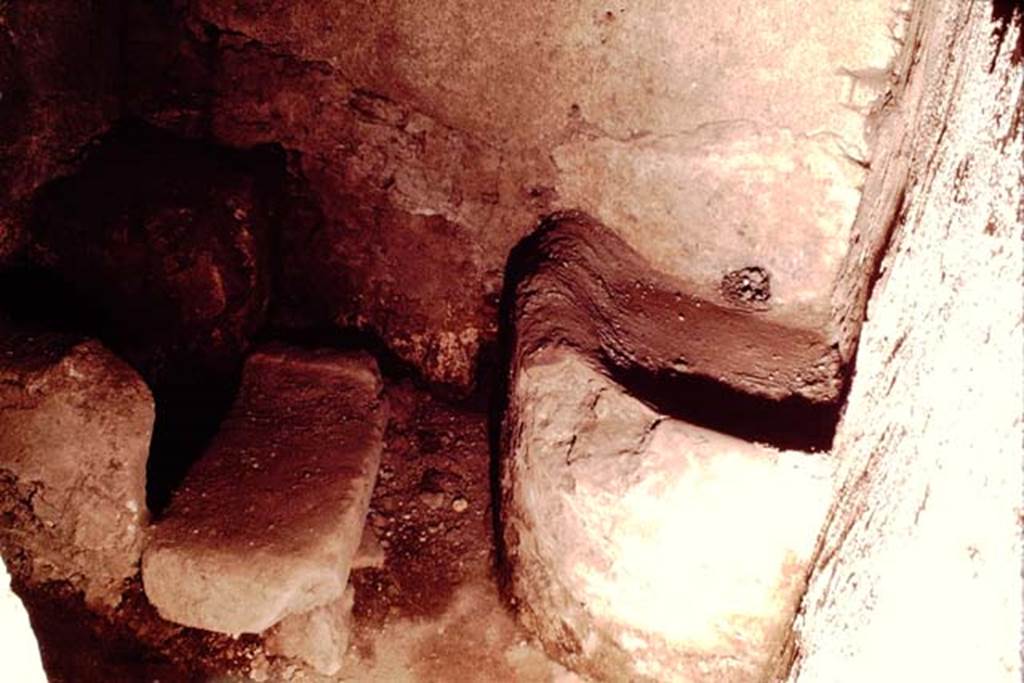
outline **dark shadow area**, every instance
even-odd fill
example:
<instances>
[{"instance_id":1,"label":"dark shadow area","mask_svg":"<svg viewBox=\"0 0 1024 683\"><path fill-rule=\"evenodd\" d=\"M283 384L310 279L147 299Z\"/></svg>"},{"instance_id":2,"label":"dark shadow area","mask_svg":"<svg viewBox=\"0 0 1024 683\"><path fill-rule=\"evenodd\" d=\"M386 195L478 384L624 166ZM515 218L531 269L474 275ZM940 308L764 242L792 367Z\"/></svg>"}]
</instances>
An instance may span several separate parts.
<instances>
[{"instance_id":1,"label":"dark shadow area","mask_svg":"<svg viewBox=\"0 0 1024 683\"><path fill-rule=\"evenodd\" d=\"M990 73L994 67L995 61L1002 52L1010 27L1014 25L1018 27L1017 42L1011 48L1010 60L1013 65L1018 66L1024 63L1024 3L1020 0L992 0L992 22L997 24L993 31L993 37L996 41L996 48L993 55L993 65L990 69Z\"/></svg>"},{"instance_id":2,"label":"dark shadow area","mask_svg":"<svg viewBox=\"0 0 1024 683\"><path fill-rule=\"evenodd\" d=\"M204 383L202 377L186 376L179 381L163 383L156 392L156 418L147 469L147 503L153 516L157 519L169 503L174 490L179 486L192 463L201 456L210 440L214 437L237 392L240 376L240 366L229 375L221 377L217 382Z\"/></svg>"},{"instance_id":3,"label":"dark shadow area","mask_svg":"<svg viewBox=\"0 0 1024 683\"><path fill-rule=\"evenodd\" d=\"M507 603L511 601L511 566L503 533L501 476L505 434L504 427L509 401L510 379L517 335L517 321L515 313L516 291L519 282L531 264L535 263L533 243L528 236L514 246L506 262L499 305L498 337L493 352L493 368L490 381L488 411L488 440L490 452L490 496L492 531L494 542L494 571L500 593Z\"/></svg>"},{"instance_id":4,"label":"dark shadow area","mask_svg":"<svg viewBox=\"0 0 1024 683\"><path fill-rule=\"evenodd\" d=\"M819 452L831 449L846 393L835 403L816 404L796 396L777 401L739 392L726 385L704 377L667 372L656 372L639 366L625 367L606 365L607 374L631 394L663 415L748 441L765 444L779 449Z\"/></svg>"},{"instance_id":5,"label":"dark shadow area","mask_svg":"<svg viewBox=\"0 0 1024 683\"><path fill-rule=\"evenodd\" d=\"M125 120L82 152L79 172L44 185L35 196L30 227L31 240L22 267L6 275L5 297L20 319L33 319L55 329L71 328L99 339L141 373L156 399L156 420L147 474L147 496L150 509L158 517L187 470L215 432L237 389L241 364L252 337L264 323L271 285L267 275L284 168L283 154L275 146L241 151L180 138L137 121Z\"/></svg>"},{"instance_id":6,"label":"dark shadow area","mask_svg":"<svg viewBox=\"0 0 1024 683\"><path fill-rule=\"evenodd\" d=\"M102 310L87 298L81 295L57 274L22 261L0 271L0 311L6 319L18 326L31 327L58 333L95 337L110 324L105 321Z\"/></svg>"},{"instance_id":7,"label":"dark shadow area","mask_svg":"<svg viewBox=\"0 0 1024 683\"><path fill-rule=\"evenodd\" d=\"M145 598L140 580L134 579L129 583L120 603L112 612L104 615L86 605L81 595L62 582L49 582L28 587L16 579L11 586L24 602L39 643L45 672L52 683L104 683L136 681L163 681L179 683L202 683L217 679L217 673L245 666L258 642L257 636L243 635L236 639L225 635L183 627L163 621Z\"/></svg>"}]
</instances>

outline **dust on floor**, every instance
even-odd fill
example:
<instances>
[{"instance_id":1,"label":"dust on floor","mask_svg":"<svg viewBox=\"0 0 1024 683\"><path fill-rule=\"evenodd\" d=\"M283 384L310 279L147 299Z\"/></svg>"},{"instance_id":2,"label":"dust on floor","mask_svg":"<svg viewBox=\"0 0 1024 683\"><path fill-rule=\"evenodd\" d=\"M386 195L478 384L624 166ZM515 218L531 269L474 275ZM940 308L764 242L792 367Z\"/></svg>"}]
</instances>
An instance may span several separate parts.
<instances>
[{"instance_id":1,"label":"dust on floor","mask_svg":"<svg viewBox=\"0 0 1024 683\"><path fill-rule=\"evenodd\" d=\"M442 402L407 381L389 382L386 390L391 412L381 469L367 521L383 550L384 566L353 571L352 580L356 593L352 639L341 674L329 679L282 660L269 660L257 652L251 664L255 676L269 681L381 683L483 682L577 683L583 680L549 659L519 627L500 595L494 575L494 551L491 498L491 462L486 413L463 410Z\"/></svg>"}]
</instances>

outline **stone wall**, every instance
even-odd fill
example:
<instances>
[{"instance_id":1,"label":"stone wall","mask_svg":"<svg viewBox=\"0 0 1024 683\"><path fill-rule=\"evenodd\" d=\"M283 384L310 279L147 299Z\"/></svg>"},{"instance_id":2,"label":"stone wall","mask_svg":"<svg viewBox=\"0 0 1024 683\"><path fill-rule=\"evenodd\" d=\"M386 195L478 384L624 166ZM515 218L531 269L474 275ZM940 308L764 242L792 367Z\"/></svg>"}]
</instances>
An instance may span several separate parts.
<instances>
[{"instance_id":1,"label":"stone wall","mask_svg":"<svg viewBox=\"0 0 1024 683\"><path fill-rule=\"evenodd\" d=\"M96 136L104 132L118 113L117 87L119 14L117 1L80 2L76 0L29 0L0 3L0 265L9 260L26 241L26 223L33 193L47 181L74 168L77 151ZM77 68L88 63L89 69Z\"/></svg>"},{"instance_id":2,"label":"stone wall","mask_svg":"<svg viewBox=\"0 0 1024 683\"><path fill-rule=\"evenodd\" d=\"M284 221L286 274L280 296L292 303L290 321L356 327L373 332L429 380L463 390L474 384L479 358L495 341L497 308L508 252L547 215L558 210L584 210L619 236L649 267L703 300L728 304L729 277L749 269L766 277L758 317L813 338L833 354L834 377L815 400L835 399L840 366L849 361L863 300L862 262L873 260L885 238L872 221L855 228L857 208L894 59L904 30L906 3L880 0L857 6L833 0L795 10L782 3L768 5L636 2L616 9L601 3L496 2L485 12L461 3L259 2L244 5L188 0L165 20L183 28L176 44L188 46L154 66L154 73L184 86L178 97L156 97L142 85L130 99L134 112L160 125L240 148L270 142L287 150L291 171L311 209ZM138 62L162 51L144 42Z\"/></svg>"},{"instance_id":3,"label":"stone wall","mask_svg":"<svg viewBox=\"0 0 1024 683\"><path fill-rule=\"evenodd\" d=\"M835 453L841 464L842 491L832 509L795 628L789 681L944 680L1016 681L1020 679L1022 428L1024 357L1022 278L1024 223L1024 43L1020 5L1011 2L981 3L931 2L919 5L919 41L906 97L906 137L894 155L904 156L911 172L899 221L868 311L847 410L836 437Z\"/></svg>"}]
</instances>

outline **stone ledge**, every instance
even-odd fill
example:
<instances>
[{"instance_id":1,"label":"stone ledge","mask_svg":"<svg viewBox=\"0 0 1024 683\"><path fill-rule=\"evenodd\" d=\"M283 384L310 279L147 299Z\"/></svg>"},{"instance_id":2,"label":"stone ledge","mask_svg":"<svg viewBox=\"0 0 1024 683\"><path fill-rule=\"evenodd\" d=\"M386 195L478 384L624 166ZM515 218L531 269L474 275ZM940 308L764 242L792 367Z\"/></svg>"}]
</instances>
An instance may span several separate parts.
<instances>
[{"instance_id":1,"label":"stone ledge","mask_svg":"<svg viewBox=\"0 0 1024 683\"><path fill-rule=\"evenodd\" d=\"M256 353L246 362L240 394L217 436L176 493L164 519L154 528L143 558L143 579L147 596L165 618L185 625L232 634L261 632L291 614L302 613L340 598L345 589L352 559L358 547L379 463L387 411L375 362L367 355L271 348Z\"/></svg>"}]
</instances>

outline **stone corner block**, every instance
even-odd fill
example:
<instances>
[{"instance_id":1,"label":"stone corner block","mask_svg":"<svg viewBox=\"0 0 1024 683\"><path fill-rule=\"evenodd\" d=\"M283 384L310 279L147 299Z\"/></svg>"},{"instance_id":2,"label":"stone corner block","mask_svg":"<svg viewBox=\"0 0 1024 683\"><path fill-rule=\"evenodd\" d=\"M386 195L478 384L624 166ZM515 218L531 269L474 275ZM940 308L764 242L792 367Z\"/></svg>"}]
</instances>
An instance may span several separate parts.
<instances>
[{"instance_id":1,"label":"stone corner block","mask_svg":"<svg viewBox=\"0 0 1024 683\"><path fill-rule=\"evenodd\" d=\"M0 330L0 513L4 520L0 541L13 572L29 582L66 581L84 592L87 604L112 607L119 603L125 581L137 572L147 517L145 482L146 467L154 419L154 402L146 385L132 369L97 342L53 334L31 334L7 328Z\"/></svg>"},{"instance_id":2,"label":"stone corner block","mask_svg":"<svg viewBox=\"0 0 1024 683\"><path fill-rule=\"evenodd\" d=\"M802 592L806 571L833 495L832 466L821 456L793 451L779 451L661 415L625 391L571 349L548 349L521 360L513 384L506 428L502 483L502 525L513 594L522 621L562 663L601 680L672 681L710 680L747 681L766 675L781 650Z\"/></svg>"}]
</instances>

